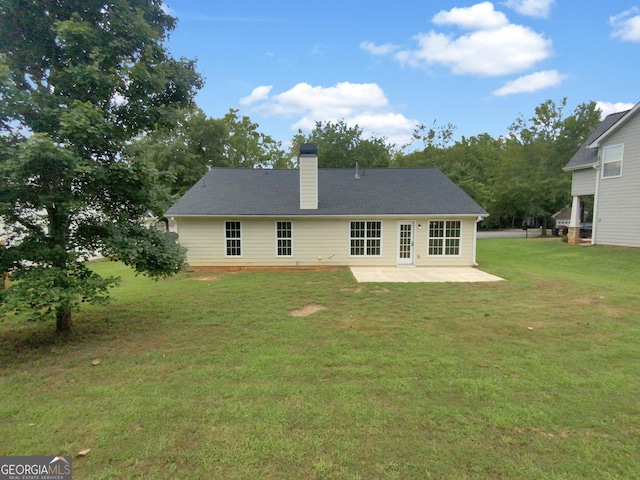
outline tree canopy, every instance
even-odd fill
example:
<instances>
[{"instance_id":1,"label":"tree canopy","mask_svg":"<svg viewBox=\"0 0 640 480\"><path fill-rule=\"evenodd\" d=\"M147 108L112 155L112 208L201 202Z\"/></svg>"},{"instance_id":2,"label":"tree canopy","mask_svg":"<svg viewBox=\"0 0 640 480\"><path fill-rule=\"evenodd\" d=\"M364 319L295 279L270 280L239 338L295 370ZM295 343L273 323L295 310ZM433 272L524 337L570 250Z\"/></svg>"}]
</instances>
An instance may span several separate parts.
<instances>
[{"instance_id":1,"label":"tree canopy","mask_svg":"<svg viewBox=\"0 0 640 480\"><path fill-rule=\"evenodd\" d=\"M211 167L244 167L293 168L301 143L317 143L319 151L319 167L324 168L355 168L356 159L361 167L408 167L431 166L440 169L491 214L484 224L490 227L518 226L527 220L545 226L551 215L570 203L570 176L561 170L600 121L600 114L594 102L580 104L568 116L566 112L567 99L563 98L559 103L549 100L537 106L529 119L520 114L510 126L506 135L495 138L486 133L454 140L455 125L417 124L413 136L414 143L403 150L396 150L383 139L374 137L366 138L359 126L348 126L345 121L331 122L318 121L312 131L305 133L299 130L291 140L289 152L285 155L280 144L258 130L258 125L232 108L223 118L209 119L200 111L192 112L172 130L158 131L135 144L142 156L154 161L159 169L167 173L168 186L177 194L183 193ZM420 143L422 148L408 149Z\"/></svg>"},{"instance_id":2,"label":"tree canopy","mask_svg":"<svg viewBox=\"0 0 640 480\"><path fill-rule=\"evenodd\" d=\"M156 277L175 273L184 262L184 252L157 230L144 226L144 218L151 212L159 212L166 192L159 189L158 172L146 161L128 162L125 147L134 138L175 123L177 110L187 108L202 82L192 60L171 58L163 44L176 21L166 13L160 0L81 0L69 1L31 0L4 0L0 5L0 217L7 229L8 245L0 249L0 271L11 271L15 282L2 296L4 311L26 312L34 318L55 318L58 332L72 328L72 311L85 301L101 301L118 279L99 277L84 262L95 250L133 266L135 270Z\"/></svg>"},{"instance_id":3,"label":"tree canopy","mask_svg":"<svg viewBox=\"0 0 640 480\"><path fill-rule=\"evenodd\" d=\"M182 195L200 179L209 169L221 167L250 168L289 168L291 164L281 147L281 143L258 131L259 125L246 116L238 116L238 110L231 109L223 118L207 117L200 108L194 108L180 112L177 123L169 128L159 129L134 141L128 149L129 156L136 161L145 161L153 163L162 174L161 181L174 197Z\"/></svg>"},{"instance_id":4,"label":"tree canopy","mask_svg":"<svg viewBox=\"0 0 640 480\"><path fill-rule=\"evenodd\" d=\"M283 152L281 143L258 131L258 124L233 109L220 119L207 118L201 111L192 112L172 130L159 131L142 139L136 146L143 157L151 160L167 174L168 187L176 194L182 193L196 182L210 167L243 167L294 168L300 145L307 142L317 143L319 152L319 168L354 168L357 160L361 167L410 167L433 166L442 171L490 213L485 225L491 227L519 226L526 221L545 226L553 213L570 203L570 176L561 169L600 122L600 113L594 102L579 104L571 114L566 113L567 98L559 102L548 100L536 107L531 118L518 115L505 134L497 139L486 133L454 141L455 125L416 124L412 143L398 151L383 138L366 137L359 126L350 126L344 121L317 121L312 131L305 133L300 130L293 136L288 153Z\"/></svg>"},{"instance_id":5,"label":"tree canopy","mask_svg":"<svg viewBox=\"0 0 640 480\"><path fill-rule=\"evenodd\" d=\"M594 102L579 104L568 117L565 112L567 100L563 98L559 103L549 100L535 108L535 115L526 120L521 114L512 124L507 135L495 139L486 133L456 141L452 140L453 126L449 125L427 129L420 125L413 137L424 142L424 149L397 155L391 165L405 167L432 166L440 169L489 212L491 216L484 222L489 226L515 226L527 219L533 218L545 225L550 216L570 203L570 176L561 169L571 158L600 121L600 113Z\"/></svg>"},{"instance_id":6,"label":"tree canopy","mask_svg":"<svg viewBox=\"0 0 640 480\"><path fill-rule=\"evenodd\" d=\"M315 127L310 133L306 134L299 130L292 140L289 156L293 158L297 158L301 143L317 143L319 154L318 164L320 168L354 168L357 160L362 167L388 167L391 161L393 148L384 139L375 137L364 138L362 129L357 126L350 127L343 120L336 122L316 122Z\"/></svg>"},{"instance_id":7,"label":"tree canopy","mask_svg":"<svg viewBox=\"0 0 640 480\"><path fill-rule=\"evenodd\" d=\"M161 128L137 139L127 148L127 156L136 162L150 162L162 173L160 180L173 196L182 195L202 177L209 168L228 165L224 157L224 140L226 136L226 127L220 119L214 119L206 116L202 110L195 107L179 112L176 123L166 128Z\"/></svg>"}]
</instances>

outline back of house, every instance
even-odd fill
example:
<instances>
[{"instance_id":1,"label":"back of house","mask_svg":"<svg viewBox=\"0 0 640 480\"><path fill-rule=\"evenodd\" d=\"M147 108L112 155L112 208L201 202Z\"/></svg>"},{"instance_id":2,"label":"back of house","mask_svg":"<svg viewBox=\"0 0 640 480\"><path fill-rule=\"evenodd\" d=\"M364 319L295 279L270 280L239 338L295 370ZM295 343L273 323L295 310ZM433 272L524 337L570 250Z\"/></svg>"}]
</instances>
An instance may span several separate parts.
<instances>
[{"instance_id":1,"label":"back of house","mask_svg":"<svg viewBox=\"0 0 640 480\"><path fill-rule=\"evenodd\" d=\"M299 169L287 170L213 168L166 212L166 216L176 221L180 244L187 248L189 265L193 267L222 266L239 267L409 266L470 266L476 264L476 225L488 213L436 168L403 169L386 168L364 169L318 169L318 148L313 144L302 144L299 160Z\"/></svg>"}]
</instances>

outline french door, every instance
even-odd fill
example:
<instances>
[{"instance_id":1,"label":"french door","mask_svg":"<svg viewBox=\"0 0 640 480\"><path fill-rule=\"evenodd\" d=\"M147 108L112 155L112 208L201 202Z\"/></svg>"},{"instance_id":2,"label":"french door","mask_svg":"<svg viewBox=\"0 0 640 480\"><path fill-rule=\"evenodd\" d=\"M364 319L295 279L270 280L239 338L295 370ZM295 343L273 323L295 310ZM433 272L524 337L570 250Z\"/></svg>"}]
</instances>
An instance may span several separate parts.
<instances>
[{"instance_id":1,"label":"french door","mask_svg":"<svg viewBox=\"0 0 640 480\"><path fill-rule=\"evenodd\" d=\"M414 222L398 222L398 242L397 265L413 265L414 261Z\"/></svg>"}]
</instances>

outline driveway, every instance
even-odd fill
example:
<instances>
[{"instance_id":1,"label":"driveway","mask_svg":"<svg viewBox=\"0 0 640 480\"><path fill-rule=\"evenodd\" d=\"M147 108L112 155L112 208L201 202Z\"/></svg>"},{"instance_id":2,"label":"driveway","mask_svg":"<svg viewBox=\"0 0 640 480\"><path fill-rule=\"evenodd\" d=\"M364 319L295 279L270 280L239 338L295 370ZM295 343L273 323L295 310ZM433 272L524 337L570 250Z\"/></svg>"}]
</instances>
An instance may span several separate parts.
<instances>
[{"instance_id":1,"label":"driveway","mask_svg":"<svg viewBox=\"0 0 640 480\"><path fill-rule=\"evenodd\" d=\"M354 276L359 283L368 282L384 283L389 282L481 282L499 281L504 279L471 267L398 267L350 267Z\"/></svg>"}]
</instances>

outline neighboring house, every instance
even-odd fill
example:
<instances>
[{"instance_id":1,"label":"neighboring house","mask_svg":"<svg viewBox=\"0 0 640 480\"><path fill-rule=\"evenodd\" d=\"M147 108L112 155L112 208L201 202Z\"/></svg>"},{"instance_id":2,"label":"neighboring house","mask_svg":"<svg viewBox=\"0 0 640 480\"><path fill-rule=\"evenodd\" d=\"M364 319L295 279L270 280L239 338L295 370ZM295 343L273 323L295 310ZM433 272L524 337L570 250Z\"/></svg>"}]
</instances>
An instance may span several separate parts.
<instances>
[{"instance_id":1,"label":"neighboring house","mask_svg":"<svg viewBox=\"0 0 640 480\"><path fill-rule=\"evenodd\" d=\"M572 173L572 215L569 228L569 243L579 243L581 201L581 197L590 196L594 197L592 232L592 244L640 247L640 158L640 102L630 110L613 114L606 117L563 169Z\"/></svg>"},{"instance_id":2,"label":"neighboring house","mask_svg":"<svg viewBox=\"0 0 640 480\"><path fill-rule=\"evenodd\" d=\"M571 214L571 207L567 207L555 213L552 217L555 222L555 227L559 229L568 228L570 224Z\"/></svg>"},{"instance_id":3,"label":"neighboring house","mask_svg":"<svg viewBox=\"0 0 640 480\"><path fill-rule=\"evenodd\" d=\"M561 230L565 230L565 236L571 221L572 211L571 206L568 206L563 209L555 213L552 217L555 222L555 228ZM579 218L580 222L580 227L583 231L583 235L588 232L589 238L592 225L591 221L585 221L589 214L589 211L584 208L583 202L581 202L581 210Z\"/></svg>"},{"instance_id":4,"label":"neighboring house","mask_svg":"<svg viewBox=\"0 0 640 480\"><path fill-rule=\"evenodd\" d=\"M318 156L315 144L302 144L297 170L213 168L166 212L166 216L176 221L180 244L187 248L188 262L192 267L217 266L471 266L476 264L476 223L489 214L437 169L429 168L406 169L382 168L361 170L355 169L318 169Z\"/></svg>"}]
</instances>

